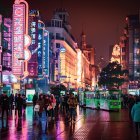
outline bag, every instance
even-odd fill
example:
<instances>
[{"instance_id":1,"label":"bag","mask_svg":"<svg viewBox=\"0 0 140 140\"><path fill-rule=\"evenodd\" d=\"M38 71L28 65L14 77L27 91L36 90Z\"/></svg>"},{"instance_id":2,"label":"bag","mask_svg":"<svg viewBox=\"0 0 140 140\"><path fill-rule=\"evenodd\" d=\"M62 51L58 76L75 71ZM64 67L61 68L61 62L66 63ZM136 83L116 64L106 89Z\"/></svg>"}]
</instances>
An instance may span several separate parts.
<instances>
[{"instance_id":1,"label":"bag","mask_svg":"<svg viewBox=\"0 0 140 140\"><path fill-rule=\"evenodd\" d=\"M52 104L53 108L54 109L56 105L56 103L54 103Z\"/></svg>"},{"instance_id":2,"label":"bag","mask_svg":"<svg viewBox=\"0 0 140 140\"><path fill-rule=\"evenodd\" d=\"M48 111L52 109L52 106L50 104L47 108Z\"/></svg>"},{"instance_id":3,"label":"bag","mask_svg":"<svg viewBox=\"0 0 140 140\"><path fill-rule=\"evenodd\" d=\"M34 111L39 112L40 108L40 106L39 105L35 105L34 110Z\"/></svg>"}]
</instances>

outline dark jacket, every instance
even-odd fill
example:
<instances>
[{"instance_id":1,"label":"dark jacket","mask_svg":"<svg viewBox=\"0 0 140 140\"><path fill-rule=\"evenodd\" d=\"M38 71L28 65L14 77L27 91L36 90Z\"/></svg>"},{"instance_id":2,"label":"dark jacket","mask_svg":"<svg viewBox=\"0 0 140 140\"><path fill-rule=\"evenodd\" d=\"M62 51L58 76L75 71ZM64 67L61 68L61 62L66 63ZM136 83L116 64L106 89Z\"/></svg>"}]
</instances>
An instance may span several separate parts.
<instances>
[{"instance_id":1,"label":"dark jacket","mask_svg":"<svg viewBox=\"0 0 140 140\"><path fill-rule=\"evenodd\" d=\"M3 95L1 98L1 105L2 109L9 109L9 99L7 95Z\"/></svg>"},{"instance_id":2,"label":"dark jacket","mask_svg":"<svg viewBox=\"0 0 140 140\"><path fill-rule=\"evenodd\" d=\"M18 109L22 109L23 104L23 100L22 97L17 97L16 104L16 108Z\"/></svg>"}]
</instances>

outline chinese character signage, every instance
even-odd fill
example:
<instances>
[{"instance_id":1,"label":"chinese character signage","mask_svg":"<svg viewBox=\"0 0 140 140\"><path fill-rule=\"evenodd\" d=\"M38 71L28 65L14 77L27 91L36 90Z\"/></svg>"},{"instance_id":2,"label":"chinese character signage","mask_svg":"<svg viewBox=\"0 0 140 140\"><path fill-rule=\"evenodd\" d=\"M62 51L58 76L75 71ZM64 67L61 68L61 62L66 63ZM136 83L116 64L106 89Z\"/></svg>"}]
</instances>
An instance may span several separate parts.
<instances>
[{"instance_id":1,"label":"chinese character signage","mask_svg":"<svg viewBox=\"0 0 140 140\"><path fill-rule=\"evenodd\" d=\"M23 74L23 70L22 66L23 66L19 59L24 58L24 38L25 22L25 5L23 4L14 4L13 7L13 46L12 50L13 54L12 59L12 71L14 75L19 75Z\"/></svg>"},{"instance_id":2,"label":"chinese character signage","mask_svg":"<svg viewBox=\"0 0 140 140\"><path fill-rule=\"evenodd\" d=\"M38 75L42 75L42 66L43 62L42 64L43 60L42 62L43 58L42 60L43 55L42 57L43 53L42 53L43 39L43 29L40 28L38 31Z\"/></svg>"},{"instance_id":3,"label":"chinese character signage","mask_svg":"<svg viewBox=\"0 0 140 140\"><path fill-rule=\"evenodd\" d=\"M49 76L49 32L46 30L44 30L44 41L43 54L43 66L45 70L45 74Z\"/></svg>"},{"instance_id":4,"label":"chinese character signage","mask_svg":"<svg viewBox=\"0 0 140 140\"><path fill-rule=\"evenodd\" d=\"M29 45L29 49L31 53L31 58L28 63L28 67L29 77L37 77L38 73L38 19L35 17L30 17L31 22L30 27L30 34L32 41L30 47Z\"/></svg>"}]
</instances>

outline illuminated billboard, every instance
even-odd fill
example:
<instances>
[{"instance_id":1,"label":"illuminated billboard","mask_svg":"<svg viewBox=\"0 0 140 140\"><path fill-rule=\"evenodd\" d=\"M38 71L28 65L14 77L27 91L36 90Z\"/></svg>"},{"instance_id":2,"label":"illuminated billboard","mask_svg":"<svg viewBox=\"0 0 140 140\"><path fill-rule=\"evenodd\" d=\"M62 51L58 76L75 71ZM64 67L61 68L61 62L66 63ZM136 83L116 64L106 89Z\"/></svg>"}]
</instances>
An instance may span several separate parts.
<instances>
[{"instance_id":1,"label":"illuminated billboard","mask_svg":"<svg viewBox=\"0 0 140 140\"><path fill-rule=\"evenodd\" d=\"M32 41L30 47L29 45L29 49L31 52L31 58L28 63L28 67L29 77L37 77L38 73L38 19L35 17L30 17L31 22L30 27L30 34Z\"/></svg>"},{"instance_id":2,"label":"illuminated billboard","mask_svg":"<svg viewBox=\"0 0 140 140\"><path fill-rule=\"evenodd\" d=\"M12 70L13 74L19 76L17 75L21 75L23 74L23 70L22 66L23 66L20 60L18 59L24 58L24 38L25 22L25 5L23 4L14 4L13 7L13 40L12 55L13 55L12 58Z\"/></svg>"}]
</instances>

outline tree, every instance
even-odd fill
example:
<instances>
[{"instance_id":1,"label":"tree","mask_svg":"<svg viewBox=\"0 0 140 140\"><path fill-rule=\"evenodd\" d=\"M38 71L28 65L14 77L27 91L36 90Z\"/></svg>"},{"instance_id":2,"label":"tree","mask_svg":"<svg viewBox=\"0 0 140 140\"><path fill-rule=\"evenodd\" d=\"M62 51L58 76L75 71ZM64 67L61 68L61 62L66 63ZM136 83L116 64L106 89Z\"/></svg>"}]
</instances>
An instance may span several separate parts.
<instances>
[{"instance_id":1,"label":"tree","mask_svg":"<svg viewBox=\"0 0 140 140\"><path fill-rule=\"evenodd\" d=\"M122 66L119 64L117 63L119 62L111 62L113 63L109 63L106 67L103 68L100 74L98 85L99 83L99 86L105 86L109 89L115 88L119 89L119 85L120 86L127 80L126 76L128 75L128 70L122 70Z\"/></svg>"}]
</instances>

